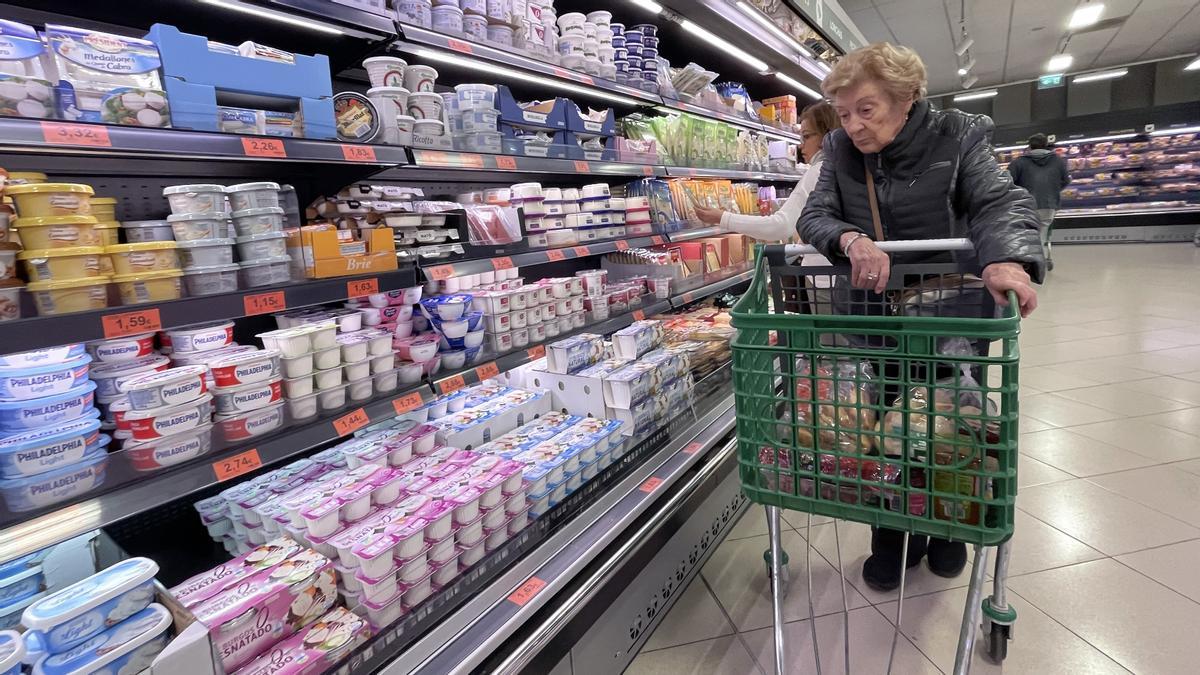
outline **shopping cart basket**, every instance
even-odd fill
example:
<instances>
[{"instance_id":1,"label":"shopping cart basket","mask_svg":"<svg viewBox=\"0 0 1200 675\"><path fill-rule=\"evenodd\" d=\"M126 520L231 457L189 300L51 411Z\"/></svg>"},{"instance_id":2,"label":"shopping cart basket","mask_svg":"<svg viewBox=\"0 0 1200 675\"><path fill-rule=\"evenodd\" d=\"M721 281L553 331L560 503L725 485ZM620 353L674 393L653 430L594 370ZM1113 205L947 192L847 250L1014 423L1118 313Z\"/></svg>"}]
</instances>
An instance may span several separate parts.
<instances>
[{"instance_id":1,"label":"shopping cart basket","mask_svg":"<svg viewBox=\"0 0 1200 675\"><path fill-rule=\"evenodd\" d=\"M1004 587L1015 511L1018 414L1017 394L1019 313L1014 295L1000 314L979 279L960 275L954 262L894 265L886 293L876 294L849 288L848 268L800 266L793 260L811 246L760 246L753 283L733 310L733 370L741 484L748 498L767 507L775 630L776 672L784 674L779 508L833 517L844 606L846 592L836 522L846 520L904 532L893 656L903 614L904 586L909 534L927 535L974 545L974 559L954 673L968 673L981 604L991 659L1003 661L1015 613L1006 601ZM968 239L879 243L886 252L933 259L953 257L944 251L970 251ZM993 596L981 603L988 546L998 546ZM845 660L849 672L848 613L845 609ZM810 567L809 612L813 616ZM815 620L810 622L817 651Z\"/></svg>"}]
</instances>

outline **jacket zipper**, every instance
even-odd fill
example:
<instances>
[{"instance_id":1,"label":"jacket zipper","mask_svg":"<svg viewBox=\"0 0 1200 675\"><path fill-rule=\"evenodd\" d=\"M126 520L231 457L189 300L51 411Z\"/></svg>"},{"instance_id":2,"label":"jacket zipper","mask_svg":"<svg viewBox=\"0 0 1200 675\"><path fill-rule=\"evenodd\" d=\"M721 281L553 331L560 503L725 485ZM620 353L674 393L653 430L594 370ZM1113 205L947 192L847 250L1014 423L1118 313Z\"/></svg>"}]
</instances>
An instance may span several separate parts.
<instances>
[{"instance_id":1,"label":"jacket zipper","mask_svg":"<svg viewBox=\"0 0 1200 675\"><path fill-rule=\"evenodd\" d=\"M948 161L936 162L926 167L916 174L907 187L912 188L919 179L927 172L935 167L946 166L951 166L951 162Z\"/></svg>"}]
</instances>

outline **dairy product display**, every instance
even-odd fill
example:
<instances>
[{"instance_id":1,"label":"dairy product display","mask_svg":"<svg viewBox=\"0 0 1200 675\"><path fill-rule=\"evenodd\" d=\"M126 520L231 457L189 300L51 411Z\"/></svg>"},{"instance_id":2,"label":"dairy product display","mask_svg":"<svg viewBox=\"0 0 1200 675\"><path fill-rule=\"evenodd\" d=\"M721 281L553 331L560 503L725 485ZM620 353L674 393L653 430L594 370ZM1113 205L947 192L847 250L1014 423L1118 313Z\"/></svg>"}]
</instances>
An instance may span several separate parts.
<instances>
[{"instance_id":1,"label":"dairy product display","mask_svg":"<svg viewBox=\"0 0 1200 675\"><path fill-rule=\"evenodd\" d=\"M66 120L101 122L149 127L170 127L170 115L160 73L161 62L157 47L150 41L59 25L47 25L42 36L49 48L58 80L58 114Z\"/></svg>"}]
</instances>

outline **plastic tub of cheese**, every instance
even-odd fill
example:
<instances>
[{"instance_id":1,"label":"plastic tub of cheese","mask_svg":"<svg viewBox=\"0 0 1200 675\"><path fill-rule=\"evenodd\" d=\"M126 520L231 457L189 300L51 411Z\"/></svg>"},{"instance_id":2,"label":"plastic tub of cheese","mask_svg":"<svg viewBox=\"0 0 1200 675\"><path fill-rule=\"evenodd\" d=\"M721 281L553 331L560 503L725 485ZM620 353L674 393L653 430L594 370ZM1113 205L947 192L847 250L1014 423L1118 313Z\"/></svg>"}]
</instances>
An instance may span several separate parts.
<instances>
[{"instance_id":1,"label":"plastic tub of cheese","mask_svg":"<svg viewBox=\"0 0 1200 675\"><path fill-rule=\"evenodd\" d=\"M273 380L281 377L280 352L271 348L262 350L231 355L214 360L209 365L216 386L226 388Z\"/></svg>"},{"instance_id":2,"label":"plastic tub of cheese","mask_svg":"<svg viewBox=\"0 0 1200 675\"><path fill-rule=\"evenodd\" d=\"M167 220L147 220L143 221L125 221L120 224L125 235L125 239L129 242L171 241L177 239L173 231L171 223Z\"/></svg>"},{"instance_id":3,"label":"plastic tub of cheese","mask_svg":"<svg viewBox=\"0 0 1200 675\"><path fill-rule=\"evenodd\" d=\"M230 321L224 321L184 328L172 329L165 332L164 348L169 346L171 351L179 353L201 352L221 349L233 344L233 329L234 323Z\"/></svg>"},{"instance_id":4,"label":"plastic tub of cheese","mask_svg":"<svg viewBox=\"0 0 1200 675\"><path fill-rule=\"evenodd\" d=\"M25 512L44 508L85 494L103 484L106 476L105 471L108 455L102 447L78 463L65 465L47 472L23 478L0 480L0 494L11 512Z\"/></svg>"},{"instance_id":5,"label":"plastic tub of cheese","mask_svg":"<svg viewBox=\"0 0 1200 675\"><path fill-rule=\"evenodd\" d=\"M116 221L116 209L117 199L109 197L97 197L93 196L89 200L91 207L91 214L102 221Z\"/></svg>"},{"instance_id":6,"label":"plastic tub of cheese","mask_svg":"<svg viewBox=\"0 0 1200 675\"><path fill-rule=\"evenodd\" d=\"M87 381L74 388L59 394L20 401L0 401L0 432L7 435L39 427L57 425L86 416L94 416L99 413L94 409L96 383Z\"/></svg>"},{"instance_id":7,"label":"plastic tub of cheese","mask_svg":"<svg viewBox=\"0 0 1200 675\"><path fill-rule=\"evenodd\" d=\"M249 412L274 405L283 400L283 388L281 379L277 378L272 380L229 388L216 388L213 392L215 410L218 415L235 415Z\"/></svg>"},{"instance_id":8,"label":"plastic tub of cheese","mask_svg":"<svg viewBox=\"0 0 1200 675\"><path fill-rule=\"evenodd\" d=\"M34 672L46 675L53 673L133 673L147 669L169 641L168 630L172 623L172 616L162 605L152 604L136 615L92 638L87 643L69 651L45 656L37 662Z\"/></svg>"},{"instance_id":9,"label":"plastic tub of cheese","mask_svg":"<svg viewBox=\"0 0 1200 675\"><path fill-rule=\"evenodd\" d=\"M236 242L239 258L244 261L251 261L286 257L287 251L286 235L280 231L271 231L269 232L252 234L236 237Z\"/></svg>"},{"instance_id":10,"label":"plastic tub of cheese","mask_svg":"<svg viewBox=\"0 0 1200 675\"><path fill-rule=\"evenodd\" d=\"M23 247L29 250L35 250L84 246L98 246L102 242L95 228L98 221L93 217L84 215L71 215L72 216L24 217L15 219L12 224L19 234Z\"/></svg>"},{"instance_id":11,"label":"plastic tub of cheese","mask_svg":"<svg viewBox=\"0 0 1200 675\"><path fill-rule=\"evenodd\" d=\"M22 671L22 664L26 657L25 644L21 634L10 630L2 630L0 634L0 675L20 675ZM0 596L0 607L5 607L19 600L15 599L11 603Z\"/></svg>"},{"instance_id":12,"label":"plastic tub of cheese","mask_svg":"<svg viewBox=\"0 0 1200 675\"><path fill-rule=\"evenodd\" d=\"M228 238L217 238L186 241L180 241L176 243L180 264L185 271L197 267L204 267L234 263L233 249L235 240Z\"/></svg>"},{"instance_id":13,"label":"plastic tub of cheese","mask_svg":"<svg viewBox=\"0 0 1200 675\"><path fill-rule=\"evenodd\" d=\"M233 442L246 440L272 432L283 427L287 418L283 401L271 406L240 415L230 416L221 415L214 418L217 427L222 439L227 442Z\"/></svg>"},{"instance_id":14,"label":"plastic tub of cheese","mask_svg":"<svg viewBox=\"0 0 1200 675\"><path fill-rule=\"evenodd\" d=\"M155 353L151 353L145 356L130 360L111 363L97 364L92 367L90 373L90 379L97 385L97 395L111 399L124 393L123 387L126 382L140 375L154 371L166 370L170 364L170 359L166 356Z\"/></svg>"},{"instance_id":15,"label":"plastic tub of cheese","mask_svg":"<svg viewBox=\"0 0 1200 675\"><path fill-rule=\"evenodd\" d=\"M155 471L172 466L206 455L212 448L211 434L213 425L208 423L189 431L146 442L126 442L121 451L128 459L135 470L147 472Z\"/></svg>"},{"instance_id":16,"label":"plastic tub of cheese","mask_svg":"<svg viewBox=\"0 0 1200 675\"><path fill-rule=\"evenodd\" d=\"M26 400L65 393L89 381L88 374L92 358L84 353L61 363L47 363L31 366L0 366L0 401L15 401Z\"/></svg>"},{"instance_id":17,"label":"plastic tub of cheese","mask_svg":"<svg viewBox=\"0 0 1200 675\"><path fill-rule=\"evenodd\" d=\"M87 350L82 342L34 350L0 355L0 366L7 367L29 367L53 363L57 363L80 357Z\"/></svg>"},{"instance_id":18,"label":"plastic tub of cheese","mask_svg":"<svg viewBox=\"0 0 1200 675\"><path fill-rule=\"evenodd\" d=\"M193 430L211 421L213 407L211 394L205 393L198 399L180 404L143 410L132 410L124 415L124 419L129 425L131 436L134 441L152 441L167 436Z\"/></svg>"},{"instance_id":19,"label":"plastic tub of cheese","mask_svg":"<svg viewBox=\"0 0 1200 675\"><path fill-rule=\"evenodd\" d=\"M5 196L12 198L16 205L17 212L24 218L80 215L87 216L91 214L91 206L90 199L94 192L91 186L83 184L55 183L15 185L7 186L4 191Z\"/></svg>"},{"instance_id":20,"label":"plastic tub of cheese","mask_svg":"<svg viewBox=\"0 0 1200 675\"><path fill-rule=\"evenodd\" d=\"M155 303L182 298L182 272L175 270L143 273L125 274L118 274L112 278L112 282L116 285L123 305L131 305L149 303Z\"/></svg>"},{"instance_id":21,"label":"plastic tub of cheese","mask_svg":"<svg viewBox=\"0 0 1200 675\"><path fill-rule=\"evenodd\" d=\"M175 214L168 216L166 221L170 228L166 239L154 239L161 241L173 239L180 242L189 241L199 241L229 238L230 234L229 214L225 212L207 212L201 213ZM156 221L144 221L150 223Z\"/></svg>"},{"instance_id":22,"label":"plastic tub of cheese","mask_svg":"<svg viewBox=\"0 0 1200 675\"><path fill-rule=\"evenodd\" d=\"M82 246L52 249L24 250L15 257L21 261L29 281L58 281L97 277L102 276L102 259L104 249L97 246Z\"/></svg>"},{"instance_id":23,"label":"plastic tub of cheese","mask_svg":"<svg viewBox=\"0 0 1200 675\"><path fill-rule=\"evenodd\" d=\"M279 195L280 185L274 182L255 182L228 186L224 189L234 212L250 209L280 207Z\"/></svg>"},{"instance_id":24,"label":"plastic tub of cheese","mask_svg":"<svg viewBox=\"0 0 1200 675\"><path fill-rule=\"evenodd\" d=\"M284 284L291 281L290 256L284 255L279 257L257 260L253 262L246 262L244 257L240 265L243 288L255 288L266 286Z\"/></svg>"},{"instance_id":25,"label":"plastic tub of cheese","mask_svg":"<svg viewBox=\"0 0 1200 675\"><path fill-rule=\"evenodd\" d=\"M114 272L118 275L138 274L165 271L178 270L180 266L175 242L146 242L142 243L119 244L107 247L105 251L112 261Z\"/></svg>"},{"instance_id":26,"label":"plastic tub of cheese","mask_svg":"<svg viewBox=\"0 0 1200 675\"><path fill-rule=\"evenodd\" d=\"M181 366L158 372L153 372L135 377L124 382L123 389L129 400L131 409L140 411L183 404L199 399L207 392L205 378L208 368L200 365Z\"/></svg>"},{"instance_id":27,"label":"plastic tub of cheese","mask_svg":"<svg viewBox=\"0 0 1200 675\"><path fill-rule=\"evenodd\" d=\"M227 211L225 190L224 186L216 184L191 184L165 187L162 194L167 198L172 214L221 213Z\"/></svg>"},{"instance_id":28,"label":"plastic tub of cheese","mask_svg":"<svg viewBox=\"0 0 1200 675\"><path fill-rule=\"evenodd\" d=\"M238 289L238 281L239 265L231 263L209 266L189 267L183 271L183 277L188 296L197 297L233 292Z\"/></svg>"},{"instance_id":29,"label":"plastic tub of cheese","mask_svg":"<svg viewBox=\"0 0 1200 675\"><path fill-rule=\"evenodd\" d=\"M149 606L154 597L154 578L160 568L151 559L135 557L125 560L46 597L27 608L22 617L24 627L41 632L49 652L59 654L80 645L109 628L139 614ZM70 668L61 672L75 672ZM167 614L166 623L171 622ZM95 670L85 669L89 673Z\"/></svg>"},{"instance_id":30,"label":"plastic tub of cheese","mask_svg":"<svg viewBox=\"0 0 1200 675\"><path fill-rule=\"evenodd\" d=\"M282 233L284 222L284 212L282 208L275 207L267 208L253 208L234 211L231 215L235 232L239 238L271 234Z\"/></svg>"},{"instance_id":31,"label":"plastic tub of cheese","mask_svg":"<svg viewBox=\"0 0 1200 675\"><path fill-rule=\"evenodd\" d=\"M85 417L58 425L28 430L0 438L0 478L15 479L39 474L81 461L97 452L108 443L108 437L100 433L100 421L94 417Z\"/></svg>"}]
</instances>

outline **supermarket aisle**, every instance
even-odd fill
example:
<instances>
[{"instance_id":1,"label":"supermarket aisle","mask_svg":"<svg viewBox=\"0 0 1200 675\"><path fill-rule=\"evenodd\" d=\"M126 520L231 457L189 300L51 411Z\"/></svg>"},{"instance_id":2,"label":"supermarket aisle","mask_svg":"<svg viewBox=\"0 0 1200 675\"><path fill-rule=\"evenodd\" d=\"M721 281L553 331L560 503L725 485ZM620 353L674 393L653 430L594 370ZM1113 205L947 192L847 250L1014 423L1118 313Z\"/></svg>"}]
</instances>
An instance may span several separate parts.
<instances>
[{"instance_id":1,"label":"supermarket aisle","mask_svg":"<svg viewBox=\"0 0 1200 675\"><path fill-rule=\"evenodd\" d=\"M1041 295L1041 308L1022 328L1020 489L1010 588L1019 616L1007 663L1000 669L977 656L973 673L1195 673L1195 647L1200 641L1200 479L1200 249L1183 243L1158 245L1060 246L1055 252L1057 267ZM631 675L772 673L771 606L761 558L768 541L761 507L753 507L721 545L626 672ZM921 566L910 578L895 673L950 672L968 578L940 579ZM897 595L870 591L858 572L869 548L869 528L844 523L840 528L851 612L852 672L885 673ZM841 611L832 524L813 526L815 606L823 672L842 673ZM785 547L791 554L792 588L785 611L793 673L814 672L804 579L804 514L786 513Z\"/></svg>"}]
</instances>

